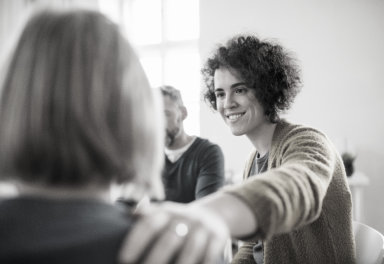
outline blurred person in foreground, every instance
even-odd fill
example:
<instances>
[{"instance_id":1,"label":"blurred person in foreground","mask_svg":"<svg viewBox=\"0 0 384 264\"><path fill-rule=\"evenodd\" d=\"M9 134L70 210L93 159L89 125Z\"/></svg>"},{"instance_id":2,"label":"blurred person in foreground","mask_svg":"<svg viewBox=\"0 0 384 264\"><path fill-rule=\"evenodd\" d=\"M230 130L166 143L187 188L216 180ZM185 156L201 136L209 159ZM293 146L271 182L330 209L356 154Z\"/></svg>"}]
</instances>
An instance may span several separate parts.
<instances>
[{"instance_id":1,"label":"blurred person in foreground","mask_svg":"<svg viewBox=\"0 0 384 264\"><path fill-rule=\"evenodd\" d=\"M207 210L224 220L233 238L244 240L244 244L234 257L232 263L245 264L251 263L280 264L294 264L355 263L355 248L352 227L352 207L351 196L342 160L335 147L325 134L314 128L302 125L294 124L280 117L281 113L289 109L301 86L300 71L293 58L280 44L250 35L232 37L225 45L220 45L207 60L202 71L206 86L205 97L211 106L219 112L225 123L235 136L246 136L254 148L246 164L244 172L244 181L240 184L226 187L214 193L187 205L180 214L194 213L202 216ZM159 229L144 233L147 241L151 241L150 237L159 235ZM134 236L143 228L139 223L128 238L134 240ZM130 251L140 252L140 248L136 247ZM149 254L157 255L158 251L153 251ZM162 247L162 253L168 248Z\"/></svg>"},{"instance_id":2,"label":"blurred person in foreground","mask_svg":"<svg viewBox=\"0 0 384 264\"><path fill-rule=\"evenodd\" d=\"M163 161L163 135L162 116L141 66L131 46L120 32L118 27L103 15L95 11L72 9L63 11L55 10L42 10L33 15L22 30L21 35L5 66L4 77L1 81L0 120L0 177L14 183L18 189L17 197L2 197L0 201L0 263L197 263L213 263L221 252L228 234L224 224L217 228L222 221L207 213L207 218L192 215L184 216L172 214L172 210L178 211L176 206L170 207L167 213L158 206L150 208L155 221L143 217L147 212L124 207L113 200L112 190L126 184L132 184L143 193L152 193L161 188L160 173ZM155 260L143 253L139 258L132 259L129 255L131 244L123 239L135 223L141 222L149 228L160 224L163 230L168 230L167 245L174 247L170 254L166 252ZM200 240L189 236L193 222L194 233L200 234ZM139 237L133 244L140 246L143 242ZM188 241L188 249L184 247L184 240ZM195 250L205 246L207 251ZM124 242L125 251L119 251Z\"/></svg>"},{"instance_id":3,"label":"blurred person in foreground","mask_svg":"<svg viewBox=\"0 0 384 264\"><path fill-rule=\"evenodd\" d=\"M216 191L224 185L225 178L224 173L224 157L221 149L218 145L200 137L188 135L184 128L184 121L188 115L188 111L184 104L179 90L169 85L164 85L159 88L163 98L166 134L165 141L165 161L162 178L165 194L165 200L183 203L188 203L205 196Z\"/></svg>"}]
</instances>

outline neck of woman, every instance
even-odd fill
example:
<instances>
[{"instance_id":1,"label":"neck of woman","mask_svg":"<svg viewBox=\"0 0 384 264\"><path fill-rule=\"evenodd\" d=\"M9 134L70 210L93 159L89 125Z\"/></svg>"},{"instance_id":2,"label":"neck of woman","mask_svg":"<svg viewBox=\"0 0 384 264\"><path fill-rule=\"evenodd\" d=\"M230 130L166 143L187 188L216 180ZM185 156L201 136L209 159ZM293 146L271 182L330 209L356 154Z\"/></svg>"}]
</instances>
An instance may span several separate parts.
<instances>
[{"instance_id":1,"label":"neck of woman","mask_svg":"<svg viewBox=\"0 0 384 264\"><path fill-rule=\"evenodd\" d=\"M260 155L260 156L264 156L270 149L274 132L275 130L276 124L274 123L267 122L263 124L262 124L254 134L248 135L247 136Z\"/></svg>"}]
</instances>

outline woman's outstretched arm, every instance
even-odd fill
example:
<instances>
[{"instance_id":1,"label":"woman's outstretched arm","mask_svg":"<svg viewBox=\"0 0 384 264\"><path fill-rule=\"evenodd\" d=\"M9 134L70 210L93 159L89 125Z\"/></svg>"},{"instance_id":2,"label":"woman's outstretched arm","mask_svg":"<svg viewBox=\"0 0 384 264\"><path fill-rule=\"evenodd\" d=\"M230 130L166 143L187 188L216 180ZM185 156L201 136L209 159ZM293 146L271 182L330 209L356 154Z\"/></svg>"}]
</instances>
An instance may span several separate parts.
<instances>
[{"instance_id":1,"label":"woman's outstretched arm","mask_svg":"<svg viewBox=\"0 0 384 264\"><path fill-rule=\"evenodd\" d=\"M238 197L228 194L219 191L187 205L183 205L167 202L157 205L152 205L144 209L139 213L141 220L136 223L126 238L120 253L120 262L123 263L181 263L185 264L194 263L221 263L224 252L224 248L230 236L237 237L243 237L255 232L257 225L253 215L248 207Z\"/></svg>"}]
</instances>

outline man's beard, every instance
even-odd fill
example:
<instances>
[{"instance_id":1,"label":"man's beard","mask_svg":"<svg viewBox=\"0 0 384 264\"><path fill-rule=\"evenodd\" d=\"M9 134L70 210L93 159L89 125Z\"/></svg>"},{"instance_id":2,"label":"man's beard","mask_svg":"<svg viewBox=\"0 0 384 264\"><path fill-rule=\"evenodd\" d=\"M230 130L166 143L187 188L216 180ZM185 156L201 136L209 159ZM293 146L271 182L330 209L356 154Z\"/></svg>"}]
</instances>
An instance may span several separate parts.
<instances>
[{"instance_id":1,"label":"man's beard","mask_svg":"<svg viewBox=\"0 0 384 264\"><path fill-rule=\"evenodd\" d=\"M170 147L174 144L176 136L179 133L180 129L178 128L176 128L172 130L166 130L165 139L165 143L166 147Z\"/></svg>"}]
</instances>

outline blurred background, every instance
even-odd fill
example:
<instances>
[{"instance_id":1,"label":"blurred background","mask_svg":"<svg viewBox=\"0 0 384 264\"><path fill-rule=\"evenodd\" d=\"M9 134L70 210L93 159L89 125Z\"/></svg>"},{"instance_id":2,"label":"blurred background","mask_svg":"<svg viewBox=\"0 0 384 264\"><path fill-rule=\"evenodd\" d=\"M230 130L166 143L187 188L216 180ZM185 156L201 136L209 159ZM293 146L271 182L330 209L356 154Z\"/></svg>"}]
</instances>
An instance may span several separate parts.
<instances>
[{"instance_id":1,"label":"blurred background","mask_svg":"<svg viewBox=\"0 0 384 264\"><path fill-rule=\"evenodd\" d=\"M316 127L326 133L341 153L350 153L354 158L354 172L349 178L354 200L354 217L384 233L384 141L384 92L384 0L378 0L224 0L37 0L0 0L0 60L4 60L21 23L37 5L54 5L62 7L81 6L100 10L121 26L128 39L133 43L153 88L162 84L172 85L181 90L190 115L185 123L186 132L207 138L221 146L224 152L228 179L235 182L240 180L244 163L252 148L246 137L234 137L217 114L201 100L201 88L200 69L206 58L217 44L222 43L235 34L252 33L263 39L275 39L294 54L302 68L303 87L292 108L284 117L291 121ZM10 188L0 187L0 193L12 192Z\"/></svg>"}]
</instances>

